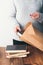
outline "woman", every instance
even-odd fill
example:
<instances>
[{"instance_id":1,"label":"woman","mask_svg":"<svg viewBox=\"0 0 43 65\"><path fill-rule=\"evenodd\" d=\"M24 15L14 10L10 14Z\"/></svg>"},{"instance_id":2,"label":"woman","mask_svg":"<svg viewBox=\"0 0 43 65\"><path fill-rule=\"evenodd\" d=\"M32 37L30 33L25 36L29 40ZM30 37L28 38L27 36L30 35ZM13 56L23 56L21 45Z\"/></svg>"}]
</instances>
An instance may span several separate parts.
<instances>
[{"instance_id":1,"label":"woman","mask_svg":"<svg viewBox=\"0 0 43 65\"><path fill-rule=\"evenodd\" d=\"M12 15L12 19L14 19L15 26L14 27L14 33L13 44L26 44L24 42L20 40L16 33L17 31L21 31L25 26L27 23L31 21L32 23L36 22L37 22L43 25L43 0L13 0L13 2L14 6L12 10L13 14ZM38 23L36 23L36 24L37 24ZM37 26L36 25L36 27L37 27Z\"/></svg>"}]
</instances>

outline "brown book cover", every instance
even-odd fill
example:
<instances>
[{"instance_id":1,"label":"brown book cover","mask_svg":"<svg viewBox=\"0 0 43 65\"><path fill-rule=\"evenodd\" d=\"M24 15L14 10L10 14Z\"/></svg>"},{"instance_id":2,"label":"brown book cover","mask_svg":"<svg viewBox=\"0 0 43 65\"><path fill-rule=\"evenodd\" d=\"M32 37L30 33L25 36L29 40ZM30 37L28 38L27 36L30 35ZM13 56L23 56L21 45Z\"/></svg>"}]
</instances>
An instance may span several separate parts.
<instances>
[{"instance_id":1,"label":"brown book cover","mask_svg":"<svg viewBox=\"0 0 43 65\"><path fill-rule=\"evenodd\" d=\"M18 34L21 40L22 40L28 44L29 44L41 50L42 52L43 50L43 33L42 33L36 29L36 28L32 26L32 23L29 23L31 24L25 27L27 27L23 34L21 36L20 33Z\"/></svg>"}]
</instances>

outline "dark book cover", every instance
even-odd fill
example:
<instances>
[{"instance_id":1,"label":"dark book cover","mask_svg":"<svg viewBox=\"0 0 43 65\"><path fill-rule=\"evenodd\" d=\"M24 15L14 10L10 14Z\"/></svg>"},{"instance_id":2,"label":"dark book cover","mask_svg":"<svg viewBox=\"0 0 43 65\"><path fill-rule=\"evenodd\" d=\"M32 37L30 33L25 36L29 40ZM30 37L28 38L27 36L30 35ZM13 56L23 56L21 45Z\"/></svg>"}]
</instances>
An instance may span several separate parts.
<instances>
[{"instance_id":1,"label":"dark book cover","mask_svg":"<svg viewBox=\"0 0 43 65\"><path fill-rule=\"evenodd\" d=\"M8 45L6 48L6 52L10 52L8 53L12 52L10 53L19 52L26 52L27 48L27 46L25 45Z\"/></svg>"}]
</instances>

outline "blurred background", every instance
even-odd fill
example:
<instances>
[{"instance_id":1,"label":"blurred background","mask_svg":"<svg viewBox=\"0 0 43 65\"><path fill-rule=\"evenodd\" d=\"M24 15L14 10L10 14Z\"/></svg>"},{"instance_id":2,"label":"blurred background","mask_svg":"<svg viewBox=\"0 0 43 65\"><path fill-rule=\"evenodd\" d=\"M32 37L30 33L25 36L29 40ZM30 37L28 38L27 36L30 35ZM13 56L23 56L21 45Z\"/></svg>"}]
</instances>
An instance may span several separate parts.
<instances>
[{"instance_id":1,"label":"blurred background","mask_svg":"<svg viewBox=\"0 0 43 65\"><path fill-rule=\"evenodd\" d=\"M13 37L13 33L14 25L15 25L13 20L13 23L10 18L10 13L12 12L10 12L12 8L13 4L12 5L12 0L0 0L0 47L5 47L5 46L10 44L11 46L13 44L13 40L12 42Z\"/></svg>"}]
</instances>

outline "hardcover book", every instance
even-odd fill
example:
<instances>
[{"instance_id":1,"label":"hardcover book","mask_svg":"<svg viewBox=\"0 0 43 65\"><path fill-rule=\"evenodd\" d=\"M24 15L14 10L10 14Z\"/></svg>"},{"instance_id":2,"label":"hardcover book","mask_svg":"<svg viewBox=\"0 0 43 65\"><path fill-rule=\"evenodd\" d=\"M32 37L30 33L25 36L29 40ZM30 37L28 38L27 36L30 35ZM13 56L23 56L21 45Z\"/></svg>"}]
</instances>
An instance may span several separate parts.
<instances>
[{"instance_id":1,"label":"hardcover book","mask_svg":"<svg viewBox=\"0 0 43 65\"><path fill-rule=\"evenodd\" d=\"M27 46L25 45L8 45L6 48L6 52L9 53L13 53L22 52L26 52Z\"/></svg>"}]
</instances>

